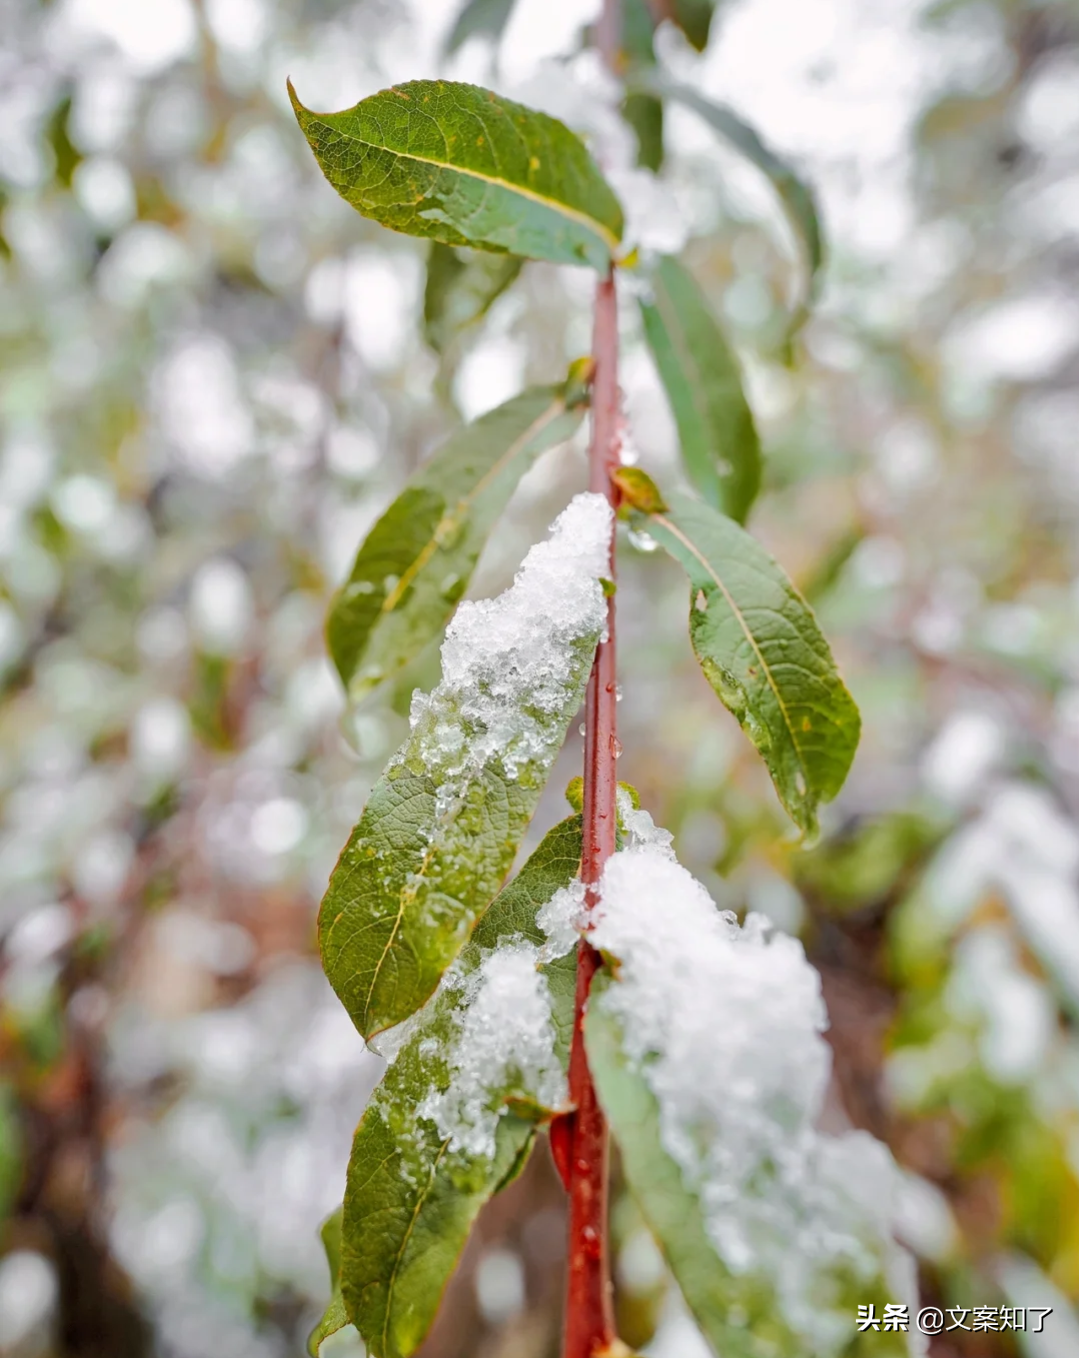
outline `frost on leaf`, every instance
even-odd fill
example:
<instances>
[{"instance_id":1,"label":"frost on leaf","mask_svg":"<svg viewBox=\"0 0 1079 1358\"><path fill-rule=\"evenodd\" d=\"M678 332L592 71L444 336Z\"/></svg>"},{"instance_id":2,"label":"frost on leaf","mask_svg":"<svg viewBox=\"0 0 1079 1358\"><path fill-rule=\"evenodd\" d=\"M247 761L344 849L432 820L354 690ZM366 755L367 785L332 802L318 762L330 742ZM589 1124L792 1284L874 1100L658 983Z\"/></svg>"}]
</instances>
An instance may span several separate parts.
<instances>
[{"instance_id":1,"label":"frost on leaf","mask_svg":"<svg viewBox=\"0 0 1079 1358\"><path fill-rule=\"evenodd\" d=\"M502 883L584 690L592 656L606 620L606 602L599 578L607 572L612 515L604 496L583 493L574 499L554 524L549 539L531 548L510 589L495 599L461 604L442 646L443 679L430 695L414 695L410 735L381 778L335 870L320 913L320 938L325 972L360 1030L368 1037L404 1020L428 998L464 941L473 921Z\"/></svg>"},{"instance_id":2,"label":"frost on leaf","mask_svg":"<svg viewBox=\"0 0 1079 1358\"><path fill-rule=\"evenodd\" d=\"M603 877L601 908L588 936L616 964L615 977L595 996L596 1025L613 1020L625 1069L619 1078L644 1082L662 1152L676 1168L679 1191L688 1194L715 1258L709 1267L697 1256L683 1278L678 1265L680 1223L656 1230L689 1301L713 1341L733 1343L726 1331L770 1293L779 1306L761 1306L777 1353L811 1352L819 1358L848 1351L858 1301L906 1299L909 1265L890 1234L893 1164L886 1149L865 1132L826 1136L817 1129L830 1073L830 1052L821 1035L827 1021L818 977L795 938L772 933L761 917L751 915L743 926L717 908L704 887L676 862L667 833L655 829L645 812L627 816L627 846L609 860ZM653 1158L634 1156L635 1125L623 1125L625 1088L610 1084L610 1061L596 1032L588 1039L599 1090L623 1149L628 1180L646 1207L658 1174ZM904 1337L891 1337L867 1352L903 1352ZM757 1352L746 1338L728 1351Z\"/></svg>"}]
</instances>

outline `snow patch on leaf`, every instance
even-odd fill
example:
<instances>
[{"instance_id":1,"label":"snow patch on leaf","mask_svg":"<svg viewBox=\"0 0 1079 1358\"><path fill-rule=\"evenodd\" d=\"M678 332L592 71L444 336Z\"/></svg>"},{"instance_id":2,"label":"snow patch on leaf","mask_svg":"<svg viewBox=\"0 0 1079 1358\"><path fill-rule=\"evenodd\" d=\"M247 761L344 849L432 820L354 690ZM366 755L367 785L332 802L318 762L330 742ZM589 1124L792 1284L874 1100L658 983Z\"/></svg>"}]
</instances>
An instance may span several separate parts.
<instances>
[{"instance_id":1,"label":"snow patch on leaf","mask_svg":"<svg viewBox=\"0 0 1079 1358\"><path fill-rule=\"evenodd\" d=\"M418 1108L418 1116L432 1120L453 1151L494 1159L497 1122L505 1114L507 1098L517 1098L552 1109L566 1100L566 1080L556 1054L550 995L545 978L537 971L541 950L526 941L492 951L470 977L449 982L465 988L458 1036L448 1062L452 1075L447 1089L431 1091Z\"/></svg>"},{"instance_id":2,"label":"snow patch on leaf","mask_svg":"<svg viewBox=\"0 0 1079 1358\"><path fill-rule=\"evenodd\" d=\"M547 903L541 907L536 918L538 925L548 937L549 942L542 952L542 961L546 962L565 956L577 942L585 921L585 887L579 878L555 893Z\"/></svg>"},{"instance_id":3,"label":"snow patch on leaf","mask_svg":"<svg viewBox=\"0 0 1079 1358\"><path fill-rule=\"evenodd\" d=\"M548 539L530 548L511 588L495 599L463 602L448 629L442 648L442 682L428 695L414 693L410 718L422 759L444 781L439 800L453 800L456 778L478 772L497 755L508 777L515 778L533 761L547 759L563 737L560 715L578 684L583 650L590 652L606 620L606 601L599 579L607 570L613 511L603 495L587 492L574 498L553 525Z\"/></svg>"},{"instance_id":4,"label":"snow patch on leaf","mask_svg":"<svg viewBox=\"0 0 1079 1358\"><path fill-rule=\"evenodd\" d=\"M787 1323L813 1343L815 1352L829 1352L850 1319L828 1308L828 1281L846 1277L868 1281L885 1272L896 1293L902 1292L907 1259L891 1240L894 1165L885 1147L861 1131L833 1138L816 1130L830 1075L830 1052L821 1034L828 1023L819 980L797 939L774 933L762 916L750 915L742 927L731 912L719 912L705 888L676 862L667 832L656 829L645 812L625 813L627 846L608 861L602 883L601 909L588 935L595 946L618 960L617 981L606 988L596 1002L619 1021L627 1058L641 1073L659 1105L661 1141L700 1203L705 1229L721 1260L734 1275L754 1274L773 1280Z\"/></svg>"}]
</instances>

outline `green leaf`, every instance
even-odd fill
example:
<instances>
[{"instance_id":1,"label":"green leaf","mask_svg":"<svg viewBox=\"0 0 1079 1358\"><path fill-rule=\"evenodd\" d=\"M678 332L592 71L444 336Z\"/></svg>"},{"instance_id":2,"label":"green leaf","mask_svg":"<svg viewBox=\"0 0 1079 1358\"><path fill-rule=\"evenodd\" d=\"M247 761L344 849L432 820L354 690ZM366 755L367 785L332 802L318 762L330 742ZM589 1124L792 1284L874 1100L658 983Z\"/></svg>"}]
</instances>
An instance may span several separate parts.
<instances>
[{"instance_id":1,"label":"green leaf","mask_svg":"<svg viewBox=\"0 0 1079 1358\"><path fill-rule=\"evenodd\" d=\"M494 1157L472 1157L454 1150L433 1124L417 1115L418 1100L438 1075L442 1046L425 1058L412 1043L395 1060L369 1104L355 1135L346 1185L341 1286L347 1311L373 1358L404 1358L418 1347L435 1317L443 1292L478 1213L530 1148L535 1126L511 1113L499 1119Z\"/></svg>"},{"instance_id":2,"label":"green leaf","mask_svg":"<svg viewBox=\"0 0 1079 1358\"><path fill-rule=\"evenodd\" d=\"M744 395L738 364L714 316L701 297L701 290L688 270L673 257L662 257L652 276L652 301L640 303L645 333L675 416L684 462L693 484L710 503L742 522L759 490L761 471L760 446L752 415Z\"/></svg>"},{"instance_id":3,"label":"green leaf","mask_svg":"<svg viewBox=\"0 0 1079 1358\"><path fill-rule=\"evenodd\" d=\"M695 112L769 179L786 215L803 258L806 275L802 297L794 309L792 328L803 320L815 295L818 275L824 260L824 244L815 195L808 183L798 175L790 165L767 146L756 131L728 106L708 100L690 87L664 83L661 92Z\"/></svg>"},{"instance_id":4,"label":"green leaf","mask_svg":"<svg viewBox=\"0 0 1079 1358\"><path fill-rule=\"evenodd\" d=\"M670 18L682 30L690 44L698 51L703 51L708 43L711 25L717 0L672 0L670 7Z\"/></svg>"},{"instance_id":5,"label":"green leaf","mask_svg":"<svg viewBox=\"0 0 1079 1358\"><path fill-rule=\"evenodd\" d=\"M709 1237L699 1196L686 1185L680 1168L663 1145L659 1105L642 1072L626 1057L618 1020L601 1005L602 994L613 982L609 976L597 976L585 1020L585 1037L590 1071L619 1149L625 1179L695 1318L714 1349L725 1358L881 1358L908 1354L906 1335L896 1332L839 1333L835 1347L826 1354L810 1345L784 1319L774 1280L752 1273L735 1274L726 1267ZM873 1302L879 1316L889 1298L882 1280L867 1284L844 1275L830 1297L822 1290L818 1304L835 1312L837 1325L847 1321L853 1332L858 1305Z\"/></svg>"},{"instance_id":6,"label":"green leaf","mask_svg":"<svg viewBox=\"0 0 1079 1358\"><path fill-rule=\"evenodd\" d=\"M467 0L460 12L445 45L445 55L451 56L471 38L481 36L497 42L504 30L512 12L515 0Z\"/></svg>"},{"instance_id":7,"label":"green leaf","mask_svg":"<svg viewBox=\"0 0 1079 1358\"><path fill-rule=\"evenodd\" d=\"M622 103L622 116L634 131L638 147L637 160L639 165L656 172L660 170L664 157L664 140L663 136L664 118L662 102L656 96L640 93L629 93Z\"/></svg>"},{"instance_id":8,"label":"green leaf","mask_svg":"<svg viewBox=\"0 0 1079 1358\"><path fill-rule=\"evenodd\" d=\"M418 472L377 522L360 548L348 580L333 600L327 623L327 645L343 682L356 699L398 672L441 632L466 588L489 533L524 473L541 453L570 437L581 422L582 410L568 408L565 387L531 388L453 435Z\"/></svg>"},{"instance_id":9,"label":"green leaf","mask_svg":"<svg viewBox=\"0 0 1079 1358\"><path fill-rule=\"evenodd\" d=\"M45 137L55 157L54 175L57 181L70 189L74 173L83 158L71 139L70 132L72 101L70 93L66 93L55 106L46 124Z\"/></svg>"},{"instance_id":10,"label":"green leaf","mask_svg":"<svg viewBox=\"0 0 1079 1358\"><path fill-rule=\"evenodd\" d=\"M568 264L586 264L606 273L622 236L623 222L621 207L580 139L559 121L473 85L441 81L415 81L375 94L348 110L333 114L312 113L300 103L290 83L289 92L298 121L327 179L359 212L393 229L455 245L465 245Z\"/></svg>"},{"instance_id":11,"label":"green leaf","mask_svg":"<svg viewBox=\"0 0 1079 1358\"><path fill-rule=\"evenodd\" d=\"M436 241L431 246L428 259L424 305L424 332L427 342L436 353L443 355L460 333L479 322L498 298L509 288L519 275L524 262L519 256L460 251Z\"/></svg>"},{"instance_id":12,"label":"green leaf","mask_svg":"<svg viewBox=\"0 0 1079 1358\"><path fill-rule=\"evenodd\" d=\"M659 96L639 91L630 91L622 103L622 115L637 136L639 164L656 172L661 168L664 154L663 133L663 106ZM630 70L655 67L654 38L654 21L648 0L625 0L622 13L621 52L623 61Z\"/></svg>"},{"instance_id":13,"label":"green leaf","mask_svg":"<svg viewBox=\"0 0 1079 1358\"><path fill-rule=\"evenodd\" d=\"M699 52L707 46L716 0L664 0L659 5L653 0L623 0L623 15L621 48L624 61L631 66L655 64L653 36L658 16L669 21L681 30L691 45Z\"/></svg>"},{"instance_id":14,"label":"green leaf","mask_svg":"<svg viewBox=\"0 0 1079 1358\"><path fill-rule=\"evenodd\" d=\"M0 1082L0 1229L13 1207L18 1194L24 1166L24 1140L18 1112L18 1105L13 1088L5 1082Z\"/></svg>"},{"instance_id":15,"label":"green leaf","mask_svg":"<svg viewBox=\"0 0 1079 1358\"><path fill-rule=\"evenodd\" d=\"M765 761L785 809L809 837L816 832L818 804L836 796L851 766L860 731L860 714L837 672L831 652L811 609L767 551L733 521L685 495L671 495L671 511L642 520L642 527L684 567L690 579L690 632L694 651L713 689L743 727Z\"/></svg>"},{"instance_id":16,"label":"green leaf","mask_svg":"<svg viewBox=\"0 0 1079 1358\"><path fill-rule=\"evenodd\" d=\"M346 1312L340 1286L340 1256L342 1229L343 1207L339 1207L324 1222L320 1231L330 1272L332 1292L324 1314L308 1338L308 1352L311 1358L318 1358L319 1350L322 1342L351 1323Z\"/></svg>"},{"instance_id":17,"label":"green leaf","mask_svg":"<svg viewBox=\"0 0 1079 1358\"><path fill-rule=\"evenodd\" d=\"M597 579L608 550L601 526L609 521L609 510L599 495L576 498L555 524L550 542L532 549L511 590L497 600L461 606L442 651L453 659L450 674L429 696L414 696L411 733L373 789L367 805L331 877L318 919L324 972L365 1038L405 1019L423 1004L464 942L477 915L491 901L508 870L583 693L607 606Z\"/></svg>"},{"instance_id":18,"label":"green leaf","mask_svg":"<svg viewBox=\"0 0 1079 1358\"><path fill-rule=\"evenodd\" d=\"M540 908L578 875L580 857L580 817L575 815L554 826L512 882L492 901L454 967L454 985L445 985L406 1028L406 1040L372 1098L355 1135L345 1200L342 1260L343 1293L350 1314L374 1358L404 1358L423 1340L480 1207L522 1170L534 1138L534 1123L508 1110L498 1119L493 1157L455 1147L426 1112L432 1092L443 1093L452 1085L451 1056L470 999L467 982L494 949L523 940L542 946L547 937L536 921ZM569 990L567 1020L564 971L573 974L573 951L546 966L556 1032L572 1026L573 998ZM491 1091L494 1107L514 1098L517 1109L531 1092L509 1080ZM565 1068L568 1048L557 1053ZM559 973L559 987L552 985L552 971Z\"/></svg>"}]
</instances>

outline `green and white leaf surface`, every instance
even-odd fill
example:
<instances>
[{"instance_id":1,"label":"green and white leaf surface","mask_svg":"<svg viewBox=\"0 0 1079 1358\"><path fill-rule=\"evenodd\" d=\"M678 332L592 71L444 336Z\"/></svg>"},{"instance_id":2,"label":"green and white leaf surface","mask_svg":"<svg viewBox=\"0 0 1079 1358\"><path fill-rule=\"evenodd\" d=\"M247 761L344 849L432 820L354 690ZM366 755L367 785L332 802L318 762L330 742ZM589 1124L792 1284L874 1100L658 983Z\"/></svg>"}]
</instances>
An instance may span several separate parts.
<instances>
[{"instance_id":1,"label":"green and white leaf surface","mask_svg":"<svg viewBox=\"0 0 1079 1358\"><path fill-rule=\"evenodd\" d=\"M474 85L445 81L414 81L382 91L339 113L314 113L303 106L289 84L295 115L329 182L356 210L392 229L454 245L472 246L565 264L586 264L605 273L617 251L623 228L622 208L580 139L560 121Z\"/></svg>"},{"instance_id":2,"label":"green and white leaf surface","mask_svg":"<svg viewBox=\"0 0 1079 1358\"><path fill-rule=\"evenodd\" d=\"M566 1052L558 1036L572 1024L572 990L552 983L552 972L572 972L577 918L583 896L577 877L580 858L580 818L575 815L550 831L513 881L492 902L454 966L425 1008L380 1043L394 1058L356 1131L346 1188L342 1240L341 1287L348 1312L375 1358L405 1358L425 1335L475 1217L485 1201L522 1168L531 1147L535 1123L564 1103Z\"/></svg>"},{"instance_id":3,"label":"green and white leaf surface","mask_svg":"<svg viewBox=\"0 0 1079 1358\"><path fill-rule=\"evenodd\" d=\"M675 257L661 257L650 275L651 297L640 304L645 333L675 416L683 459L691 482L710 504L742 523L759 491L761 475L760 445L752 414L745 396L738 362L691 273Z\"/></svg>"},{"instance_id":4,"label":"green and white leaf surface","mask_svg":"<svg viewBox=\"0 0 1079 1358\"><path fill-rule=\"evenodd\" d=\"M860 715L836 668L832 653L810 608L769 553L734 521L687 495L669 495L669 510L641 519L642 528L684 566L690 581L690 632L694 651L713 689L743 727L765 761L783 805L800 829L810 837L816 833L818 805L839 793L853 760L860 731Z\"/></svg>"},{"instance_id":5,"label":"green and white leaf surface","mask_svg":"<svg viewBox=\"0 0 1079 1358\"><path fill-rule=\"evenodd\" d=\"M589 938L613 963L613 974L597 982L586 1020L586 1042L596 1086L620 1148L629 1185L705 1335L724 1358L814 1358L907 1353L908 1336L897 1332L855 1333L858 1303L907 1300L913 1291L913 1266L890 1236L894 1165L884 1147L862 1132L829 1137L816 1130L830 1074L830 1052L821 1035L827 1021L817 973L806 961L801 944L752 915L741 928L675 860L667 833L656 830L645 812L624 813L628 845L609 860L602 881L602 907Z\"/></svg>"},{"instance_id":6,"label":"green and white leaf surface","mask_svg":"<svg viewBox=\"0 0 1079 1358\"><path fill-rule=\"evenodd\" d=\"M565 385L528 389L453 435L415 475L373 527L357 553L349 578L336 595L327 622L327 640L338 671L353 697L360 697L398 672L441 632L466 588L492 528L520 480L539 455L572 435L581 422L582 409L569 407Z\"/></svg>"},{"instance_id":7,"label":"green and white leaf surface","mask_svg":"<svg viewBox=\"0 0 1079 1358\"><path fill-rule=\"evenodd\" d=\"M442 646L443 679L430 695L414 694L410 735L380 779L332 875L318 920L325 973L361 1032L368 1037L407 1018L425 1002L464 943L472 924L502 884L584 691L593 653L606 621L606 600L599 580L607 573L612 514L604 496L582 493L559 515L548 540L531 547L511 589L495 599L461 604Z\"/></svg>"}]
</instances>

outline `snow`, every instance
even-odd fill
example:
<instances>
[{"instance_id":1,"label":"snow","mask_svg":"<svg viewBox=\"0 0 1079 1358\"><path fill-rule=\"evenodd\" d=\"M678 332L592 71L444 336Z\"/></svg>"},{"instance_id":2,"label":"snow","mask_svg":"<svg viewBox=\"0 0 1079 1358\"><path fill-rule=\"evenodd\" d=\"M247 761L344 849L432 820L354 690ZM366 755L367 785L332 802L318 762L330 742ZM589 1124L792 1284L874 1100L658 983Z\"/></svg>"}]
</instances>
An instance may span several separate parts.
<instances>
[{"instance_id":1,"label":"snow","mask_svg":"<svg viewBox=\"0 0 1079 1358\"><path fill-rule=\"evenodd\" d=\"M529 550L511 588L495 599L462 602L448 629L442 648L442 680L429 696L415 693L410 717L423 761L444 785L444 796L455 797L454 778L479 771L497 757L508 777L516 778L532 761L546 759L561 745L566 705L575 703L593 648L606 623L606 602L599 580L608 573L612 512L606 498L593 492L577 495L553 524L549 538Z\"/></svg>"},{"instance_id":2,"label":"snow","mask_svg":"<svg viewBox=\"0 0 1079 1358\"><path fill-rule=\"evenodd\" d=\"M887 1150L864 1132L828 1137L816 1130L830 1076L830 1052L821 1035L827 1021L818 977L796 939L774 933L763 917L750 915L741 927L731 913L719 911L703 886L675 861L668 833L656 829L645 812L630 813L626 848L610 859L603 876L600 913L588 933L594 945L618 960L618 980L597 1001L622 1027L627 1056L642 1072L659 1104L662 1143L701 1202L707 1232L723 1262L735 1274L755 1273L773 1279L786 1320L822 1354L831 1352L851 1325L849 1317L822 1304L822 1276L847 1274L867 1282L886 1271L893 1296L905 1289L906 1258L890 1238L895 1169Z\"/></svg>"},{"instance_id":3,"label":"snow","mask_svg":"<svg viewBox=\"0 0 1079 1358\"><path fill-rule=\"evenodd\" d=\"M523 942L493 950L469 978L451 978L450 985L466 987L459 1033L450 1060L452 1079L446 1091L432 1090L419 1107L419 1117L433 1120L442 1136L450 1138L450 1150L493 1160L498 1122L503 1113L506 1090L530 1098L545 1107L558 1107L566 1101L566 1080L555 1051L549 992L545 978L537 969L539 950L533 945Z\"/></svg>"},{"instance_id":4,"label":"snow","mask_svg":"<svg viewBox=\"0 0 1079 1358\"><path fill-rule=\"evenodd\" d=\"M461 603L442 647L442 680L429 696L416 692L412 706L413 738L396 758L400 763L420 758L436 784L441 805L448 807L465 792L465 784L496 760L506 778L526 780L550 762L563 740L566 722L580 699L594 648L605 627L608 606L599 581L608 571L613 512L604 496L588 492L575 497L554 523L547 540L530 548L511 588L493 600ZM511 1094L554 1108L565 1102L565 1078L556 1052L548 986L539 966L569 952L577 941L584 889L576 882L555 894L538 915L548 941L541 947L522 938L510 940L475 963L474 953L450 969L429 1005L449 1005L452 1031L447 1059L450 1080L432 1087L418 1109L420 1117L434 1122L453 1150L475 1157L494 1157L496 1128ZM424 1023L425 1010L380 1039L378 1050L392 1060Z\"/></svg>"},{"instance_id":5,"label":"snow","mask_svg":"<svg viewBox=\"0 0 1079 1358\"><path fill-rule=\"evenodd\" d=\"M548 942L543 961L566 955L576 943L585 922L584 908L585 888L580 879L575 879L569 886L559 889L537 913L537 923L547 936Z\"/></svg>"}]
</instances>

